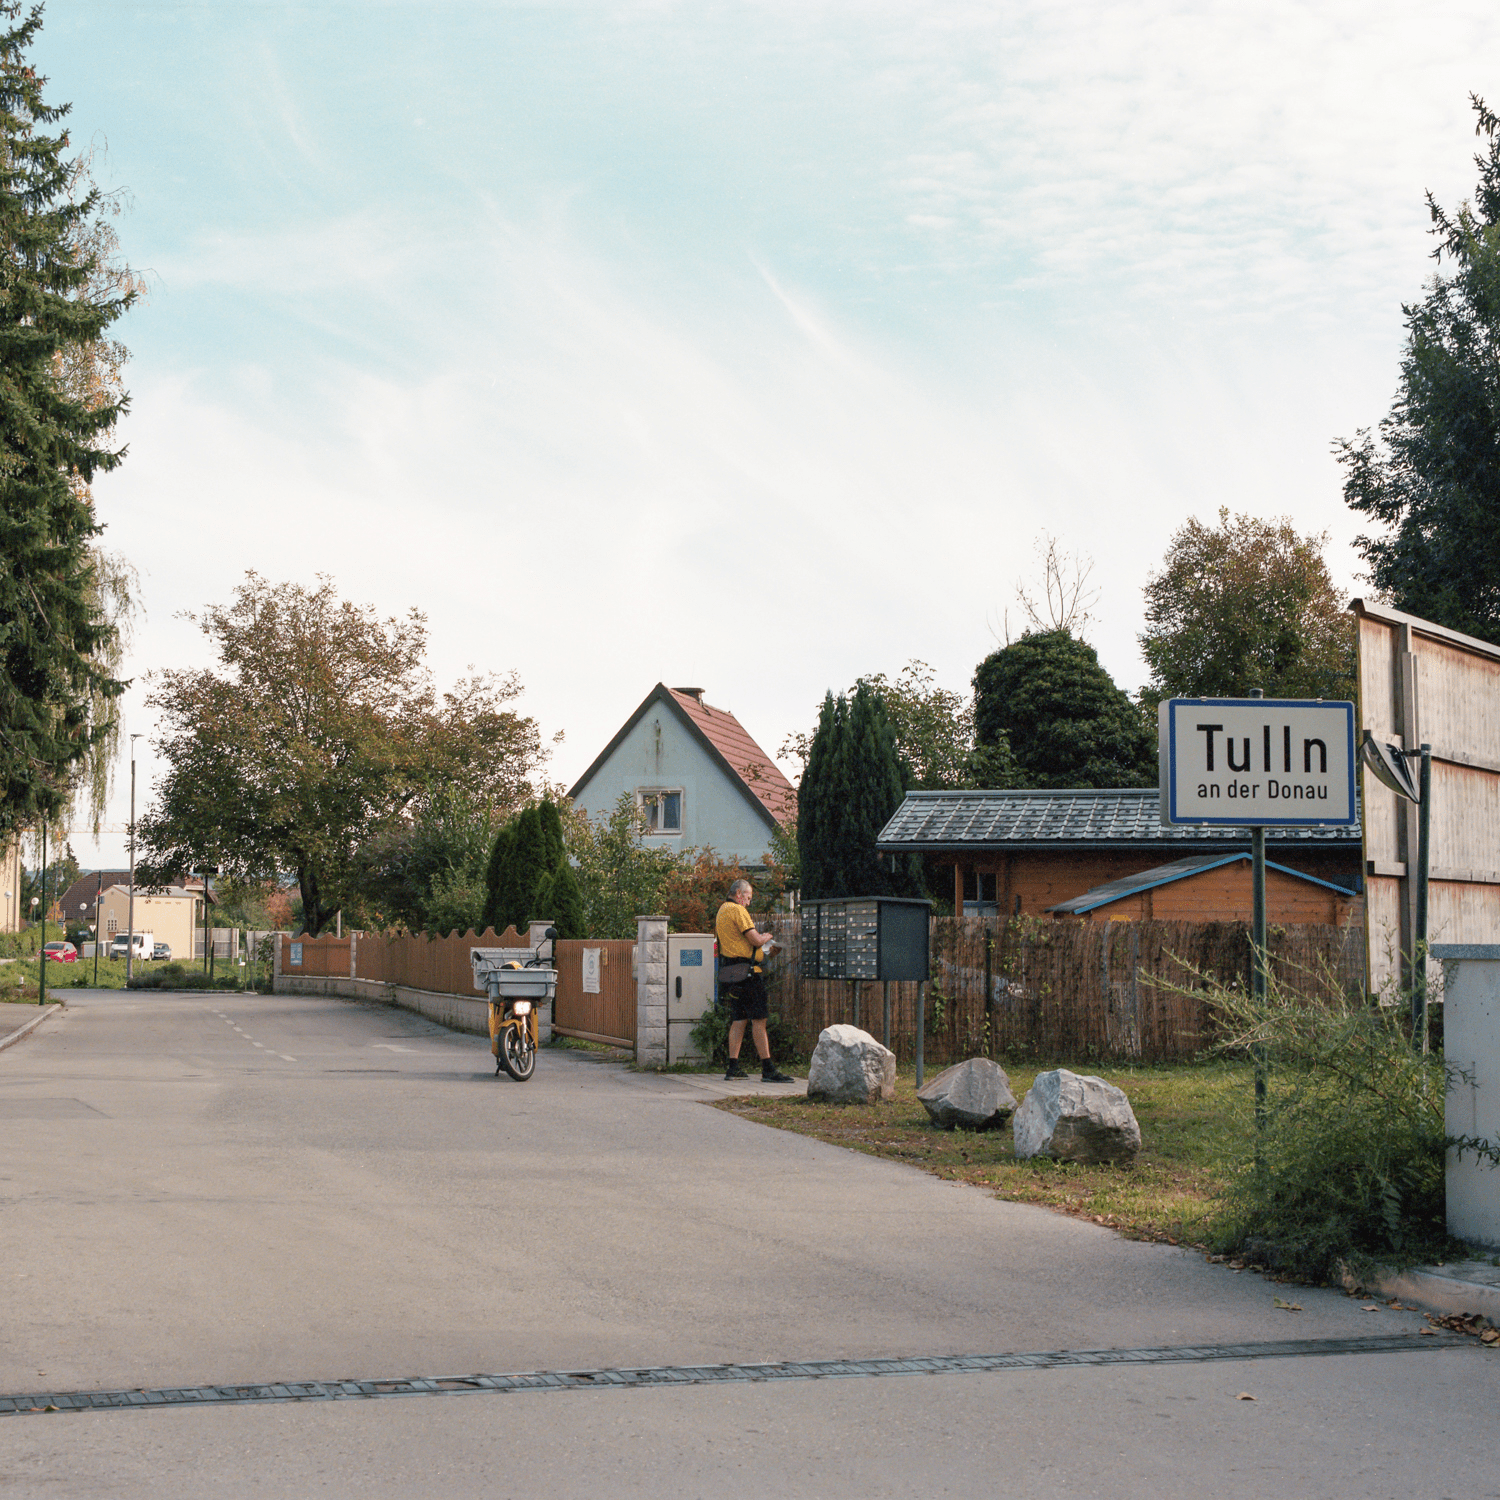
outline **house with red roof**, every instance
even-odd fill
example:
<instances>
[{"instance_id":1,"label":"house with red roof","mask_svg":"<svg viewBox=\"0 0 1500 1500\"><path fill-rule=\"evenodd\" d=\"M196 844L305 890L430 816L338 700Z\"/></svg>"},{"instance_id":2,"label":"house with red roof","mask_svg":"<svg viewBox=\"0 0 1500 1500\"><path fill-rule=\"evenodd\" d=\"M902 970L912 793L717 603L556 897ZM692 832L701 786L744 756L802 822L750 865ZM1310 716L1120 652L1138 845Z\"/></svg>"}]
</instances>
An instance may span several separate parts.
<instances>
[{"instance_id":1,"label":"house with red roof","mask_svg":"<svg viewBox=\"0 0 1500 1500\"><path fill-rule=\"evenodd\" d=\"M765 863L775 829L796 819L796 792L787 778L730 711L705 704L704 689L657 684L570 790L571 801L596 821L608 820L623 794L631 796L642 814L648 840L674 850L708 845L722 858L752 865Z\"/></svg>"}]
</instances>

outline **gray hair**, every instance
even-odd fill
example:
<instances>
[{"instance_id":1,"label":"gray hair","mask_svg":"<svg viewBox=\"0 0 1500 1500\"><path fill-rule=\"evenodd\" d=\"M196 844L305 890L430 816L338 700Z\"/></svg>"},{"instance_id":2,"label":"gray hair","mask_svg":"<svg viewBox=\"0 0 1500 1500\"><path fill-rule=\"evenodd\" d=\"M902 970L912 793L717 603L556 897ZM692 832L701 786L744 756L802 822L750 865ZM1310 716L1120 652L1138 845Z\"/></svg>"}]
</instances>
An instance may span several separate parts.
<instances>
[{"instance_id":1,"label":"gray hair","mask_svg":"<svg viewBox=\"0 0 1500 1500\"><path fill-rule=\"evenodd\" d=\"M748 879L740 878L732 883L729 892L731 898L742 889L749 891L754 889Z\"/></svg>"}]
</instances>

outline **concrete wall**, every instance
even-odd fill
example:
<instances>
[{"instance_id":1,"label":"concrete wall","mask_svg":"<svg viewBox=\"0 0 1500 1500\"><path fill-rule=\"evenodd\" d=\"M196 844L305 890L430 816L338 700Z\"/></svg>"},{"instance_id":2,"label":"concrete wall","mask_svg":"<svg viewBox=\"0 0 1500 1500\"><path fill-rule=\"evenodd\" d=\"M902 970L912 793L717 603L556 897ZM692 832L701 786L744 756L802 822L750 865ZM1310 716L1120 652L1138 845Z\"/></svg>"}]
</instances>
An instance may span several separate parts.
<instances>
[{"instance_id":1,"label":"concrete wall","mask_svg":"<svg viewBox=\"0 0 1500 1500\"><path fill-rule=\"evenodd\" d=\"M1447 1066L1461 1075L1451 1082L1445 1101L1445 1131L1452 1136L1476 1137L1500 1145L1500 945L1439 945L1433 945L1432 954L1442 965L1444 984L1444 1056ZM1449 1234L1492 1251L1500 1250L1500 1169L1467 1153L1460 1156L1450 1151L1446 1171L1447 1223Z\"/></svg>"},{"instance_id":2,"label":"concrete wall","mask_svg":"<svg viewBox=\"0 0 1500 1500\"><path fill-rule=\"evenodd\" d=\"M482 995L471 997L414 989L373 980L276 974L274 985L276 994L317 995L391 1006L412 1011L453 1030L488 1036L488 1000ZM544 1044L551 1040L552 1005L548 1003L538 1013L539 1040Z\"/></svg>"},{"instance_id":3,"label":"concrete wall","mask_svg":"<svg viewBox=\"0 0 1500 1500\"><path fill-rule=\"evenodd\" d=\"M649 835L649 842L674 850L710 844L722 858L760 864L769 848L769 830L765 820L670 707L659 701L653 704L602 766L579 791L575 804L596 821L609 818L622 792L634 795L642 789L680 789L683 794L681 835Z\"/></svg>"}]
</instances>

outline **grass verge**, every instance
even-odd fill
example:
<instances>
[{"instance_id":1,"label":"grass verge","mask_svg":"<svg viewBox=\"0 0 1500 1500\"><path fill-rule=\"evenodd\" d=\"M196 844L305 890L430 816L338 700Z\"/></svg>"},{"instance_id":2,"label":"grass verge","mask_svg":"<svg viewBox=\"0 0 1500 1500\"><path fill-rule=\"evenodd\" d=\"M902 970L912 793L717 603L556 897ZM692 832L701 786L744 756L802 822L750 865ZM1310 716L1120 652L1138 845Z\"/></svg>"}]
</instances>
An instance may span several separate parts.
<instances>
[{"instance_id":1,"label":"grass verge","mask_svg":"<svg viewBox=\"0 0 1500 1500\"><path fill-rule=\"evenodd\" d=\"M926 1170L946 1180L967 1182L1006 1200L1040 1205L1110 1227L1132 1238L1200 1246L1214 1197L1249 1147L1235 1097L1253 1089L1253 1071L1247 1063L1216 1061L1173 1066L1106 1068L1100 1076L1125 1090L1142 1129L1142 1150L1132 1167L1016 1160L1009 1128L985 1132L935 1129L917 1097L912 1073L898 1073L895 1099L873 1107L815 1104L800 1096L773 1098L737 1095L713 1106L755 1121ZM1006 1069L1018 1102L1041 1067L1031 1064ZM1079 1073L1098 1073L1098 1064L1073 1064Z\"/></svg>"}]
</instances>

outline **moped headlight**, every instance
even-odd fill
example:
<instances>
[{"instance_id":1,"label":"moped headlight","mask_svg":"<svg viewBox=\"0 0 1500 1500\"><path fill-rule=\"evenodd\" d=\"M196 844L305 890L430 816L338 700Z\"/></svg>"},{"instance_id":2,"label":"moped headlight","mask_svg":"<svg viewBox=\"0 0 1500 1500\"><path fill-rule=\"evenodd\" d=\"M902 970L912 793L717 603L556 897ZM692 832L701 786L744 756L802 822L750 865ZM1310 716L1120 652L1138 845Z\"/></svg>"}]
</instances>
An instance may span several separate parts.
<instances>
[{"instance_id":1,"label":"moped headlight","mask_svg":"<svg viewBox=\"0 0 1500 1500\"><path fill-rule=\"evenodd\" d=\"M513 1014L517 1016L524 1016L529 1014L532 1009L531 1001L519 1000L513 1003Z\"/></svg>"}]
</instances>

